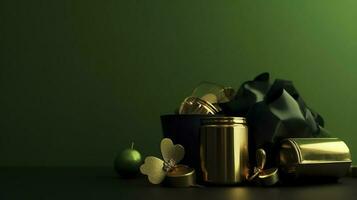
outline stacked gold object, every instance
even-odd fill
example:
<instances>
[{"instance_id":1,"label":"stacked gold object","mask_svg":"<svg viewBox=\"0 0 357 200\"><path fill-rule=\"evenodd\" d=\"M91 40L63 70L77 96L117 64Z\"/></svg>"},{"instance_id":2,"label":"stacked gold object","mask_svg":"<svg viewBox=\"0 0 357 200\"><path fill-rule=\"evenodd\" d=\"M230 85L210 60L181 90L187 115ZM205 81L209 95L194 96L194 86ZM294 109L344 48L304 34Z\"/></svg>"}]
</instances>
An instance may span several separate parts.
<instances>
[{"instance_id":1,"label":"stacked gold object","mask_svg":"<svg viewBox=\"0 0 357 200\"><path fill-rule=\"evenodd\" d=\"M228 88L207 82L203 82L193 91L192 95L186 98L182 103L179 110L179 114L192 115L210 115L210 117L202 117L200 132L200 154L201 170L195 169L199 172L202 172L202 177L198 177L206 183L219 184L240 184L246 181L254 181L262 185L275 185L279 180L279 174L288 175L293 178L300 177L328 177L339 178L345 176L349 171L351 175L357 176L357 167L351 168L351 155L348 147L344 142L337 138L289 138L282 140L277 156L277 158L268 158L277 160L278 168L263 169L267 158L264 149L257 149L257 165L254 169L249 170L248 150L248 129L245 117L212 116L222 112L219 103L230 101L234 96L235 92L232 88Z\"/></svg>"}]
</instances>

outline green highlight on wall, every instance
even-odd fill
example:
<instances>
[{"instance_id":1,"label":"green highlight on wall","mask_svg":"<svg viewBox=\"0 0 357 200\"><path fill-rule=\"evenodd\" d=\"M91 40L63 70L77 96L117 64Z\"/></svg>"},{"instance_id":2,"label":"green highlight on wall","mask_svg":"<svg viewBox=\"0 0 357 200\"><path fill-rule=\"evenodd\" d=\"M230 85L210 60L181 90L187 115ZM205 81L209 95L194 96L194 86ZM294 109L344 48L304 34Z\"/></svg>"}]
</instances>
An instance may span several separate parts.
<instances>
[{"instance_id":1,"label":"green highlight on wall","mask_svg":"<svg viewBox=\"0 0 357 200\"><path fill-rule=\"evenodd\" d=\"M354 160L357 160L355 117L357 100L356 57L357 46L356 1L339 2L330 0L303 1L187 1L139 0L109 1L15 1L5 0L0 3L0 42L0 78L1 97L0 102L0 166L111 166L116 153L126 148L134 141L137 149L145 155L159 155L159 142L162 136L159 115L173 113L183 99L200 81L209 81L238 88L242 81L251 79L257 74L267 71L274 77L292 80L307 103L324 117L327 129L335 136L344 140L349 146Z\"/></svg>"}]
</instances>

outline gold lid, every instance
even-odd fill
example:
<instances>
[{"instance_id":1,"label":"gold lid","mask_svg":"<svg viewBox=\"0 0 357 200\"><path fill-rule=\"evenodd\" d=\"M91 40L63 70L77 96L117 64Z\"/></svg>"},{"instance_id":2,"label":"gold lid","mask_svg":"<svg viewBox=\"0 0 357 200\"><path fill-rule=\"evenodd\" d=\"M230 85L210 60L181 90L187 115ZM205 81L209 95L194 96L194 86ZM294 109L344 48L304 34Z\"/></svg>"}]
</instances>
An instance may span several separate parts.
<instances>
[{"instance_id":1,"label":"gold lid","mask_svg":"<svg viewBox=\"0 0 357 200\"><path fill-rule=\"evenodd\" d=\"M262 185L269 186L276 184L279 181L278 170L277 168L269 168L271 169L264 170L263 169L259 175L258 174L259 181Z\"/></svg>"},{"instance_id":2,"label":"gold lid","mask_svg":"<svg viewBox=\"0 0 357 200\"><path fill-rule=\"evenodd\" d=\"M204 118L202 119L202 123L203 125L210 124L245 124L246 122L246 118L242 117L236 117L223 116L219 117L210 117Z\"/></svg>"},{"instance_id":3,"label":"gold lid","mask_svg":"<svg viewBox=\"0 0 357 200\"><path fill-rule=\"evenodd\" d=\"M218 105L214 105L211 103L202 99L195 97L187 97L182 103L179 109L179 114L202 114L213 115L221 111L220 107Z\"/></svg>"},{"instance_id":4,"label":"gold lid","mask_svg":"<svg viewBox=\"0 0 357 200\"><path fill-rule=\"evenodd\" d=\"M165 179L165 183L167 186L176 187L187 187L194 186L196 177L195 176L195 170L185 165L176 165L172 170L168 172Z\"/></svg>"}]
</instances>

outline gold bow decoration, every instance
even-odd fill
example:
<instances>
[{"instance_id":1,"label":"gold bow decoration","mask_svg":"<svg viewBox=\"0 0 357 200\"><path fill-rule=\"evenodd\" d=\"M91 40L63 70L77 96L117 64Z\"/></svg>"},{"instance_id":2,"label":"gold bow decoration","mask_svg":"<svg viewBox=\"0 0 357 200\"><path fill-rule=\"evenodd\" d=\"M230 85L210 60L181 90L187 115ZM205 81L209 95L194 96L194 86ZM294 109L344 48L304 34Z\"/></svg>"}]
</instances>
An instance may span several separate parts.
<instances>
[{"instance_id":1,"label":"gold bow decoration","mask_svg":"<svg viewBox=\"0 0 357 200\"><path fill-rule=\"evenodd\" d=\"M266 162L266 152L263 150L265 149L258 149L256 152L256 159L257 165L258 166L254 167L253 175L247 178L248 181L256 181L260 184L262 185L269 186L276 184L279 180L278 173L278 169L276 168L264 169Z\"/></svg>"},{"instance_id":2,"label":"gold bow decoration","mask_svg":"<svg viewBox=\"0 0 357 200\"><path fill-rule=\"evenodd\" d=\"M144 164L140 165L140 170L142 174L147 175L149 182L153 184L159 184L166 180L167 185L174 187L186 187L195 185L195 170L185 165L178 164L184 157L185 151L183 146L179 144L174 145L171 139L167 138L162 139L160 147L163 160L159 158L153 156L149 156L145 158Z\"/></svg>"}]
</instances>

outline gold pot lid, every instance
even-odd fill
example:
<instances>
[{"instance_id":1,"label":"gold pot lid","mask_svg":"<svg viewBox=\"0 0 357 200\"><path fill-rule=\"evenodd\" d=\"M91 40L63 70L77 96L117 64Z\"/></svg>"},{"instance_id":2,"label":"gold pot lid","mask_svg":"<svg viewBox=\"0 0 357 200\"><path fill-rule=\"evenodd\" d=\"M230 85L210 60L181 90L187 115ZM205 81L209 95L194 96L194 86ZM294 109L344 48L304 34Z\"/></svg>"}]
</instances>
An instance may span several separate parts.
<instances>
[{"instance_id":1,"label":"gold pot lid","mask_svg":"<svg viewBox=\"0 0 357 200\"><path fill-rule=\"evenodd\" d=\"M214 105L211 103L202 99L195 97L187 97L182 103L179 109L179 114L196 114L209 115L213 115L221 111L220 107L218 105Z\"/></svg>"},{"instance_id":2,"label":"gold pot lid","mask_svg":"<svg viewBox=\"0 0 357 200\"><path fill-rule=\"evenodd\" d=\"M164 184L171 187L188 187L196 185L195 181L196 179L195 170L185 165L176 165L172 170L168 172L165 179Z\"/></svg>"},{"instance_id":3,"label":"gold pot lid","mask_svg":"<svg viewBox=\"0 0 357 200\"><path fill-rule=\"evenodd\" d=\"M265 186L270 186L276 184L279 180L278 172L278 168L269 168L271 169L262 170L262 171L258 176L260 184L264 185Z\"/></svg>"},{"instance_id":4,"label":"gold pot lid","mask_svg":"<svg viewBox=\"0 0 357 200\"><path fill-rule=\"evenodd\" d=\"M210 117L204 118L202 119L202 123L203 125L208 124L245 124L246 122L246 118L242 117L238 117L224 116L220 116L218 117Z\"/></svg>"}]
</instances>

